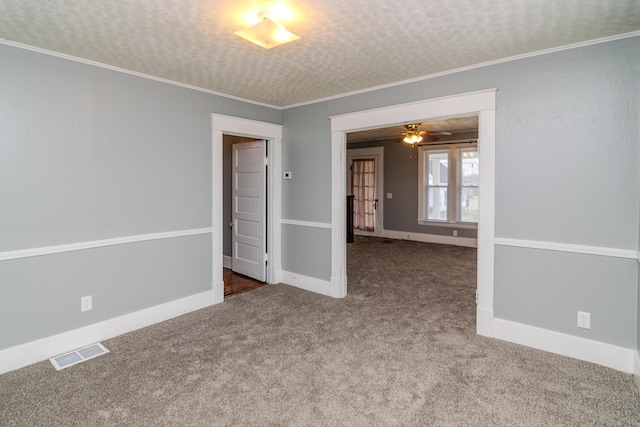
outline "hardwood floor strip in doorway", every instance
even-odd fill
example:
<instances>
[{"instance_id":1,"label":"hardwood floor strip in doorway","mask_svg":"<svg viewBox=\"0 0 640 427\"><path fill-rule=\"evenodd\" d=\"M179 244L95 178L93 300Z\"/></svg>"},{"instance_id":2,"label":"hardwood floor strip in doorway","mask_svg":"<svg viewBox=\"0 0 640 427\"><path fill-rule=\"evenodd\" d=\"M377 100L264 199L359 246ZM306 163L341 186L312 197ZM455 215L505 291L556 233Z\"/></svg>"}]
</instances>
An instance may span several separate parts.
<instances>
[{"instance_id":1,"label":"hardwood floor strip in doorway","mask_svg":"<svg viewBox=\"0 0 640 427\"><path fill-rule=\"evenodd\" d=\"M235 273L230 269L224 268L223 270L224 292L224 299L237 295L259 288L267 284L236 273Z\"/></svg>"}]
</instances>

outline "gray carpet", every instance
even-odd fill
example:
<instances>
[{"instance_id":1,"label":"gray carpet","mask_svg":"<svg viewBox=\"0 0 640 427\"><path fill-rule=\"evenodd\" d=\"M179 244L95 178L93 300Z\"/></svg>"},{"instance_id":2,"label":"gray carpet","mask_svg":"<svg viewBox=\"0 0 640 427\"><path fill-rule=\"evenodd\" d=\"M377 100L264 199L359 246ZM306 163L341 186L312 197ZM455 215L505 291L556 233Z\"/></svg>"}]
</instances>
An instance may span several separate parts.
<instances>
[{"instance_id":1,"label":"gray carpet","mask_svg":"<svg viewBox=\"0 0 640 427\"><path fill-rule=\"evenodd\" d=\"M569 425L640 425L640 397L631 375L583 362L475 335L475 249L361 237L349 246L349 295L344 299L332 299L283 285L267 286L230 299L218 305L104 342L111 353L58 372L47 361L0 376L0 425L381 425L548 426Z\"/></svg>"}]
</instances>

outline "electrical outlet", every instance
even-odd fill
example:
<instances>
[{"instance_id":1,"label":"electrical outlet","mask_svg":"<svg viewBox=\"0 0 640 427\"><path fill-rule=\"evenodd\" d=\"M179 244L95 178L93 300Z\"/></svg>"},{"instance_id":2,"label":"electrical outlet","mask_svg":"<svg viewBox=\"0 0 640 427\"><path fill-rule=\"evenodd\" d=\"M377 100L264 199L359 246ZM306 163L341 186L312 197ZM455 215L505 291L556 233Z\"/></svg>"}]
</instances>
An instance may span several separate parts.
<instances>
[{"instance_id":1,"label":"electrical outlet","mask_svg":"<svg viewBox=\"0 0 640 427\"><path fill-rule=\"evenodd\" d=\"M387 199L392 199L393 196L392 193L387 193L386 196Z\"/></svg>"},{"instance_id":2,"label":"electrical outlet","mask_svg":"<svg viewBox=\"0 0 640 427\"><path fill-rule=\"evenodd\" d=\"M581 328L588 329L590 329L590 313L578 311L577 314L577 326Z\"/></svg>"},{"instance_id":3,"label":"electrical outlet","mask_svg":"<svg viewBox=\"0 0 640 427\"><path fill-rule=\"evenodd\" d=\"M458 230L453 230L453 237L457 237L458 235Z\"/></svg>"},{"instance_id":4,"label":"electrical outlet","mask_svg":"<svg viewBox=\"0 0 640 427\"><path fill-rule=\"evenodd\" d=\"M81 312L92 310L92 296L86 296L81 298Z\"/></svg>"}]
</instances>

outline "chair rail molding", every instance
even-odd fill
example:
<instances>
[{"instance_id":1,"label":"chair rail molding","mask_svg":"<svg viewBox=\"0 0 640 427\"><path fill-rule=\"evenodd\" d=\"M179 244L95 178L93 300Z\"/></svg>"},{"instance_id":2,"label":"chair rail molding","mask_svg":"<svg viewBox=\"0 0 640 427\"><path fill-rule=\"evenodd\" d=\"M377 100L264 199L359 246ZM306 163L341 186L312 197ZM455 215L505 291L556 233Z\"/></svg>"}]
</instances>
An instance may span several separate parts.
<instances>
[{"instance_id":1,"label":"chair rail molding","mask_svg":"<svg viewBox=\"0 0 640 427\"><path fill-rule=\"evenodd\" d=\"M58 245L34 248L11 251L0 252L0 261L47 255L96 248L155 240L197 235L205 234L209 234L213 231L211 227L204 228L163 232L129 236L89 241Z\"/></svg>"}]
</instances>

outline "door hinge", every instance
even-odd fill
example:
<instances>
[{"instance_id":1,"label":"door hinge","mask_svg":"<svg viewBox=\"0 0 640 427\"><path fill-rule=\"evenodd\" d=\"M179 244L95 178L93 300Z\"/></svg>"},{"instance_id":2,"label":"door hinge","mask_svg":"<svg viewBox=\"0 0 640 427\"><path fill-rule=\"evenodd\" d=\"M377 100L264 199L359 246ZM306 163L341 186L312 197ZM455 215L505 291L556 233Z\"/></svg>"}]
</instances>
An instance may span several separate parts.
<instances>
[{"instance_id":1,"label":"door hinge","mask_svg":"<svg viewBox=\"0 0 640 427\"><path fill-rule=\"evenodd\" d=\"M478 298L479 294L477 289L476 288L475 295L475 302L477 306L478 303Z\"/></svg>"},{"instance_id":2,"label":"door hinge","mask_svg":"<svg viewBox=\"0 0 640 427\"><path fill-rule=\"evenodd\" d=\"M269 165L269 159L270 158L266 157L264 159L264 165L267 166Z\"/></svg>"}]
</instances>

